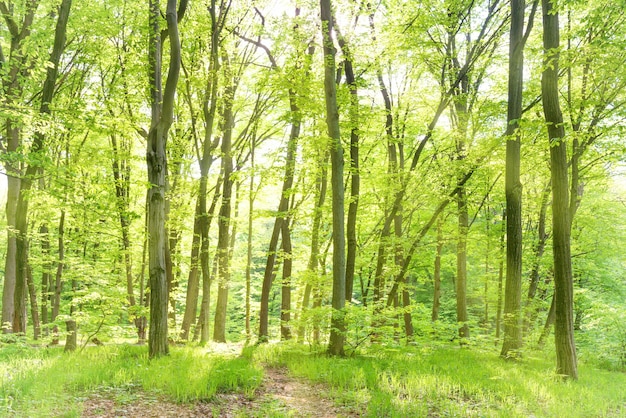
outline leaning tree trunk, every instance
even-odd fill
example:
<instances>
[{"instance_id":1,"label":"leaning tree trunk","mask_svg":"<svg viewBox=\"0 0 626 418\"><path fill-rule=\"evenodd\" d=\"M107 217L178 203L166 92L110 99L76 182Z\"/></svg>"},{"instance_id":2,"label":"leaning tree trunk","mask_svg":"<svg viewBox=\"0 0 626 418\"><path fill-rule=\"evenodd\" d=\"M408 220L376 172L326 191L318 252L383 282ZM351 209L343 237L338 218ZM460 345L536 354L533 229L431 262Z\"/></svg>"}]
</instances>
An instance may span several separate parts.
<instances>
[{"instance_id":1,"label":"leaning tree trunk","mask_svg":"<svg viewBox=\"0 0 626 418\"><path fill-rule=\"evenodd\" d=\"M553 197L552 209L554 274L555 290L554 298L555 314L555 340L557 359L557 373L571 379L577 379L578 373L573 328L573 285L570 246L570 227L567 147L563 119L559 102L558 78L559 70L559 17L551 0L542 0L543 20L544 29L543 38L545 59L541 82L542 90L542 99L549 140Z\"/></svg>"}]
</instances>

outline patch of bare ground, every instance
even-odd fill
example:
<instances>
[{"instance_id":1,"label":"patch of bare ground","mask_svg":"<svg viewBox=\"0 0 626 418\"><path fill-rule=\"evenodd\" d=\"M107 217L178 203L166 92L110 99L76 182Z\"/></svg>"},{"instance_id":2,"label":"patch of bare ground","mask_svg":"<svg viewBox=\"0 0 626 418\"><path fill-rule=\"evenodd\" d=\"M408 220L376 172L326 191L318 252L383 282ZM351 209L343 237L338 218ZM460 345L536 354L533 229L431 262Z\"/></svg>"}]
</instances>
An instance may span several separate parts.
<instances>
[{"instance_id":1,"label":"patch of bare ground","mask_svg":"<svg viewBox=\"0 0 626 418\"><path fill-rule=\"evenodd\" d=\"M347 418L359 417L359 414L346 408L334 405L332 401L325 396L326 388L321 385L314 385L288 375L284 369L268 368L265 372L265 377L262 384L252 397L241 394L219 394L210 402L201 402L190 404L178 404L157 396L138 391L123 396L117 391L102 391L92 394L83 402L82 418L98 417L102 418L139 417L162 418L218 417L223 418L256 417Z\"/></svg>"}]
</instances>

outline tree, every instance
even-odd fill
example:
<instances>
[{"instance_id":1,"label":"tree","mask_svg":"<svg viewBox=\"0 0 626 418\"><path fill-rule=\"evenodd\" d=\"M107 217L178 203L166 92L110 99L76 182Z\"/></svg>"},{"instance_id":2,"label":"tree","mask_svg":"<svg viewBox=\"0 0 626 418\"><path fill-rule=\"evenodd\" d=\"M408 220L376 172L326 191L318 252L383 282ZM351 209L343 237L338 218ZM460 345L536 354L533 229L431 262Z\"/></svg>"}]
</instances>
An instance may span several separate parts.
<instances>
[{"instance_id":1,"label":"tree","mask_svg":"<svg viewBox=\"0 0 626 418\"><path fill-rule=\"evenodd\" d=\"M555 319L555 340L557 359L557 373L571 379L577 379L578 375L573 325L573 285L571 259L570 240L569 188L568 175L567 145L559 99L558 81L559 73L559 14L552 0L542 0L544 61L541 83L543 109L549 138L552 188L553 192L552 215L554 272L555 293L554 297Z\"/></svg>"},{"instance_id":2,"label":"tree","mask_svg":"<svg viewBox=\"0 0 626 418\"><path fill-rule=\"evenodd\" d=\"M330 140L332 207L333 255L333 278L331 331L328 350L331 355L344 355L345 326L343 309L345 305L345 279L346 267L344 221L344 197L343 174L344 162L339 123L339 114L337 104L335 72L335 49L332 36L333 24L330 0L320 0L324 64L324 87L326 107L326 123Z\"/></svg>"},{"instance_id":3,"label":"tree","mask_svg":"<svg viewBox=\"0 0 626 418\"><path fill-rule=\"evenodd\" d=\"M167 28L163 34L160 28L161 14L159 0L150 0L149 7L150 38L149 53L151 108L151 125L148 134L146 158L149 184L148 191L148 214L150 307L149 356L153 358L168 354L168 295L165 260L166 254L165 199L167 164L166 146L168 133L173 121L174 101L180 69L181 49L178 28L178 22L183 16L187 7L188 0L181 0L179 11L176 0L167 0L166 16ZM162 40L166 34L170 42L169 69L164 90L162 83Z\"/></svg>"},{"instance_id":4,"label":"tree","mask_svg":"<svg viewBox=\"0 0 626 418\"><path fill-rule=\"evenodd\" d=\"M524 34L524 22L526 5L524 0L511 0L511 24L509 42L509 69L506 138L506 161L505 184L506 208L506 257L507 263L505 289L504 312L504 339L501 353L502 357L515 356L522 344L521 303L522 281L522 185L520 181L520 152L521 144L520 121L522 114L523 70L524 58L523 50L533 22L537 1L534 2L527 29Z\"/></svg>"}]
</instances>

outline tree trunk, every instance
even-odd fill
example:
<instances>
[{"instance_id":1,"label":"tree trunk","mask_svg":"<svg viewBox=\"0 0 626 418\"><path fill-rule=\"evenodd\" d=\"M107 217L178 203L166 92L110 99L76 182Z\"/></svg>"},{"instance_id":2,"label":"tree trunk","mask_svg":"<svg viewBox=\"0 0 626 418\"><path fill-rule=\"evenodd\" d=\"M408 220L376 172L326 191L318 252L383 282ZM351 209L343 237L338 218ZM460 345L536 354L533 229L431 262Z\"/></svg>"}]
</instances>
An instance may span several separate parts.
<instances>
[{"instance_id":1,"label":"tree trunk","mask_svg":"<svg viewBox=\"0 0 626 418\"><path fill-rule=\"evenodd\" d=\"M512 0L511 5L511 22L509 52L509 66L506 156L505 188L507 221L507 261L504 308L504 338L501 353L502 357L516 357L522 346L521 284L522 248L522 186L520 180L520 159L521 137L519 121L522 115L523 67L525 1L521 0Z\"/></svg>"},{"instance_id":2,"label":"tree trunk","mask_svg":"<svg viewBox=\"0 0 626 418\"><path fill-rule=\"evenodd\" d=\"M167 235L165 226L166 214L166 192L167 159L166 146L169 129L173 121L174 102L181 62L181 51L178 26L177 0L168 0L166 9L167 33L170 43L169 70L164 90L162 84L162 37L160 27L161 14L159 0L150 0L149 7L150 38L149 55L151 102L151 125L148 135L146 158L149 184L148 193L148 231L150 304L149 355L152 358L168 354L168 286L166 274L166 257ZM185 10L186 0L181 0L181 10Z\"/></svg>"},{"instance_id":3,"label":"tree trunk","mask_svg":"<svg viewBox=\"0 0 626 418\"><path fill-rule=\"evenodd\" d=\"M35 285L33 280L32 273L30 266L28 266L27 273L27 283L30 301L31 307L31 314L33 325L33 336L34 340L38 340L40 338L41 330L41 325L38 308L37 299L37 294Z\"/></svg>"},{"instance_id":4,"label":"tree trunk","mask_svg":"<svg viewBox=\"0 0 626 418\"><path fill-rule=\"evenodd\" d=\"M466 340L470 338L467 309L467 237L469 226L469 221L467 205L467 198L465 193L465 189L461 189L457 196L458 218L457 264L456 291L456 303L457 321L459 325L459 336L461 339L461 345L467 344Z\"/></svg>"},{"instance_id":5,"label":"tree trunk","mask_svg":"<svg viewBox=\"0 0 626 418\"><path fill-rule=\"evenodd\" d=\"M325 73L324 82L326 109L326 121L331 144L330 150L331 162L332 205L333 257L333 278L331 330L328 350L331 355L344 355L345 326L343 309L345 305L345 279L346 267L344 221L344 197L343 174L344 165L343 150L340 134L338 109L337 104L335 74L335 50L331 34L333 26L330 0L320 0Z\"/></svg>"},{"instance_id":6,"label":"tree trunk","mask_svg":"<svg viewBox=\"0 0 626 418\"><path fill-rule=\"evenodd\" d=\"M441 260L443 245L443 220L440 218L437 223L437 241L435 259L434 263L433 282L434 287L433 302L431 317L431 321L434 322L438 320L439 316L441 289Z\"/></svg>"},{"instance_id":7,"label":"tree trunk","mask_svg":"<svg viewBox=\"0 0 626 418\"><path fill-rule=\"evenodd\" d=\"M221 147L223 184L222 199L219 215L217 252L218 266L218 291L214 321L213 338L214 342L226 342L226 320L230 274L230 241L229 237L231 217L231 202L233 183L232 174L233 170L232 153L232 131L234 126L233 103L236 89L229 66L228 59L225 55L226 89L224 95L224 132Z\"/></svg>"},{"instance_id":8,"label":"tree trunk","mask_svg":"<svg viewBox=\"0 0 626 418\"><path fill-rule=\"evenodd\" d=\"M542 0L543 20L544 27L543 40L545 55L544 69L541 82L542 90L542 99L549 140L553 197L552 209L554 274L555 290L554 298L555 310L555 340L557 359L557 373L571 379L577 379L578 373L573 328L573 284L570 249L570 234L569 193L567 147L562 115L559 102L558 78L559 66L559 17L550 0Z\"/></svg>"},{"instance_id":9,"label":"tree trunk","mask_svg":"<svg viewBox=\"0 0 626 418\"><path fill-rule=\"evenodd\" d=\"M50 254L49 230L46 223L42 223L39 229L39 233L41 237L41 246L42 254L45 260L43 267L41 286L42 295L41 300L41 323L44 328L44 335L48 335L48 329L44 326L49 323L49 310L52 292L53 292L52 275L51 273L52 269L52 264L49 260Z\"/></svg>"},{"instance_id":10,"label":"tree trunk","mask_svg":"<svg viewBox=\"0 0 626 418\"><path fill-rule=\"evenodd\" d=\"M344 37L338 34L338 43L344 55L344 68L346 80L350 93L350 123L351 127L350 138L350 176L351 180L350 189L350 198L347 219L346 231L347 235L346 272L346 301L351 302L353 293L355 269L357 250L357 236L356 232L358 207L360 190L359 155L359 103L358 90L353 65L353 57Z\"/></svg>"},{"instance_id":11,"label":"tree trunk","mask_svg":"<svg viewBox=\"0 0 626 418\"><path fill-rule=\"evenodd\" d=\"M253 219L255 196L254 188L255 168L255 156L256 140L253 136L250 147L250 163L251 163L248 194L248 218L247 233L246 260L245 283L245 320L246 342L250 341L252 337L250 324L251 306L251 293L252 271L252 253L253 247L252 243L253 225Z\"/></svg>"},{"instance_id":12,"label":"tree trunk","mask_svg":"<svg viewBox=\"0 0 626 418\"><path fill-rule=\"evenodd\" d=\"M298 332L298 339L301 343L304 339L306 328L304 324L307 319L306 314L309 308L310 297L313 290L312 278L317 277L319 267L320 239L320 231L322 223L323 209L326 196L327 186L327 173L326 169L328 154L324 149L323 154L323 160L318 158L318 174L316 175L315 204L313 211L313 219L312 223L310 253L307 268L308 278L305 287L302 304L302 324ZM314 302L319 299L314 298Z\"/></svg>"},{"instance_id":13,"label":"tree trunk","mask_svg":"<svg viewBox=\"0 0 626 418\"><path fill-rule=\"evenodd\" d=\"M286 340L291 339L291 329L289 324L291 317L290 318L291 306L291 284L292 262L292 248L290 228L288 219L285 219L282 223L282 239L283 261L282 286L281 291L281 339Z\"/></svg>"},{"instance_id":14,"label":"tree trunk","mask_svg":"<svg viewBox=\"0 0 626 418\"><path fill-rule=\"evenodd\" d=\"M500 343L502 319L503 291L504 273L505 254L506 216L506 210L504 210L502 216L502 229L500 237L500 251L498 277L498 291L496 313L496 334L495 332L496 345Z\"/></svg>"},{"instance_id":15,"label":"tree trunk","mask_svg":"<svg viewBox=\"0 0 626 418\"><path fill-rule=\"evenodd\" d=\"M22 333L26 332L26 304L28 266L28 229L29 193L31 189L33 178L40 170L39 166L31 163L26 169L21 181L17 202L15 223L16 233L16 262L17 270L15 283L14 304L13 332ZM58 10L59 14L55 30L54 44L49 60L52 64L47 70L42 93L41 103L39 111L42 114L50 114L50 105L54 96L60 58L65 48L66 31L71 5L71 0L63 0ZM32 157L44 151L45 136L42 132L36 132L29 153Z\"/></svg>"},{"instance_id":16,"label":"tree trunk","mask_svg":"<svg viewBox=\"0 0 626 418\"><path fill-rule=\"evenodd\" d=\"M553 326L555 322L555 303L554 294L552 295L550 306L542 332L540 336L537 344L539 349L543 349L545 345L545 342L550 333Z\"/></svg>"},{"instance_id":17,"label":"tree trunk","mask_svg":"<svg viewBox=\"0 0 626 418\"><path fill-rule=\"evenodd\" d=\"M28 79L32 67L27 62L29 55L24 50L26 44L25 40L30 36L32 25L39 1L33 1L26 4L21 28L16 24L17 18L14 14L14 9L11 3L7 6L5 2L0 3L0 12L7 23L7 28L10 34L10 67L2 71L2 83L6 108L19 108L18 102L22 95L24 88L23 80ZM2 315L0 326L4 333L11 333L15 314L15 292L19 265L17 261L18 252L16 234L17 228L16 223L18 198L21 184L20 177L23 173L20 164L4 163L7 174L7 199L6 206L7 228L7 249L3 282ZM17 153L22 144L21 137L21 123L17 119L6 117L6 153L10 154Z\"/></svg>"},{"instance_id":18,"label":"tree trunk","mask_svg":"<svg viewBox=\"0 0 626 418\"><path fill-rule=\"evenodd\" d=\"M528 334L532 330L537 314L537 309L535 299L540 279L540 267L542 258L545 250L545 246L548 239L548 235L546 231L546 224L547 210L551 193L550 184L548 184L542 194L539 214L538 218L537 237L537 241L534 250L534 258L529 278L529 286L526 303L526 309L524 324L524 334Z\"/></svg>"}]
</instances>

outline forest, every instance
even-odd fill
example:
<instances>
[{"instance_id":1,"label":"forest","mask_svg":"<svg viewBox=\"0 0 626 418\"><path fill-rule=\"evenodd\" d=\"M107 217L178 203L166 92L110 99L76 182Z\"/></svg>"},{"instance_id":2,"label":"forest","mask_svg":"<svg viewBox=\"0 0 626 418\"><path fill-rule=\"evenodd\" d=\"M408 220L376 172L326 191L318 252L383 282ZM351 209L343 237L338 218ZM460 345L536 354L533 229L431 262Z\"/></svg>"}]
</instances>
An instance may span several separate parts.
<instances>
[{"instance_id":1,"label":"forest","mask_svg":"<svg viewBox=\"0 0 626 418\"><path fill-rule=\"evenodd\" d=\"M626 239L626 1L581 0L195 0L0 0L0 155L1 257L0 416L149 416L154 401L174 416L621 416L626 414L626 261L620 242Z\"/></svg>"}]
</instances>

